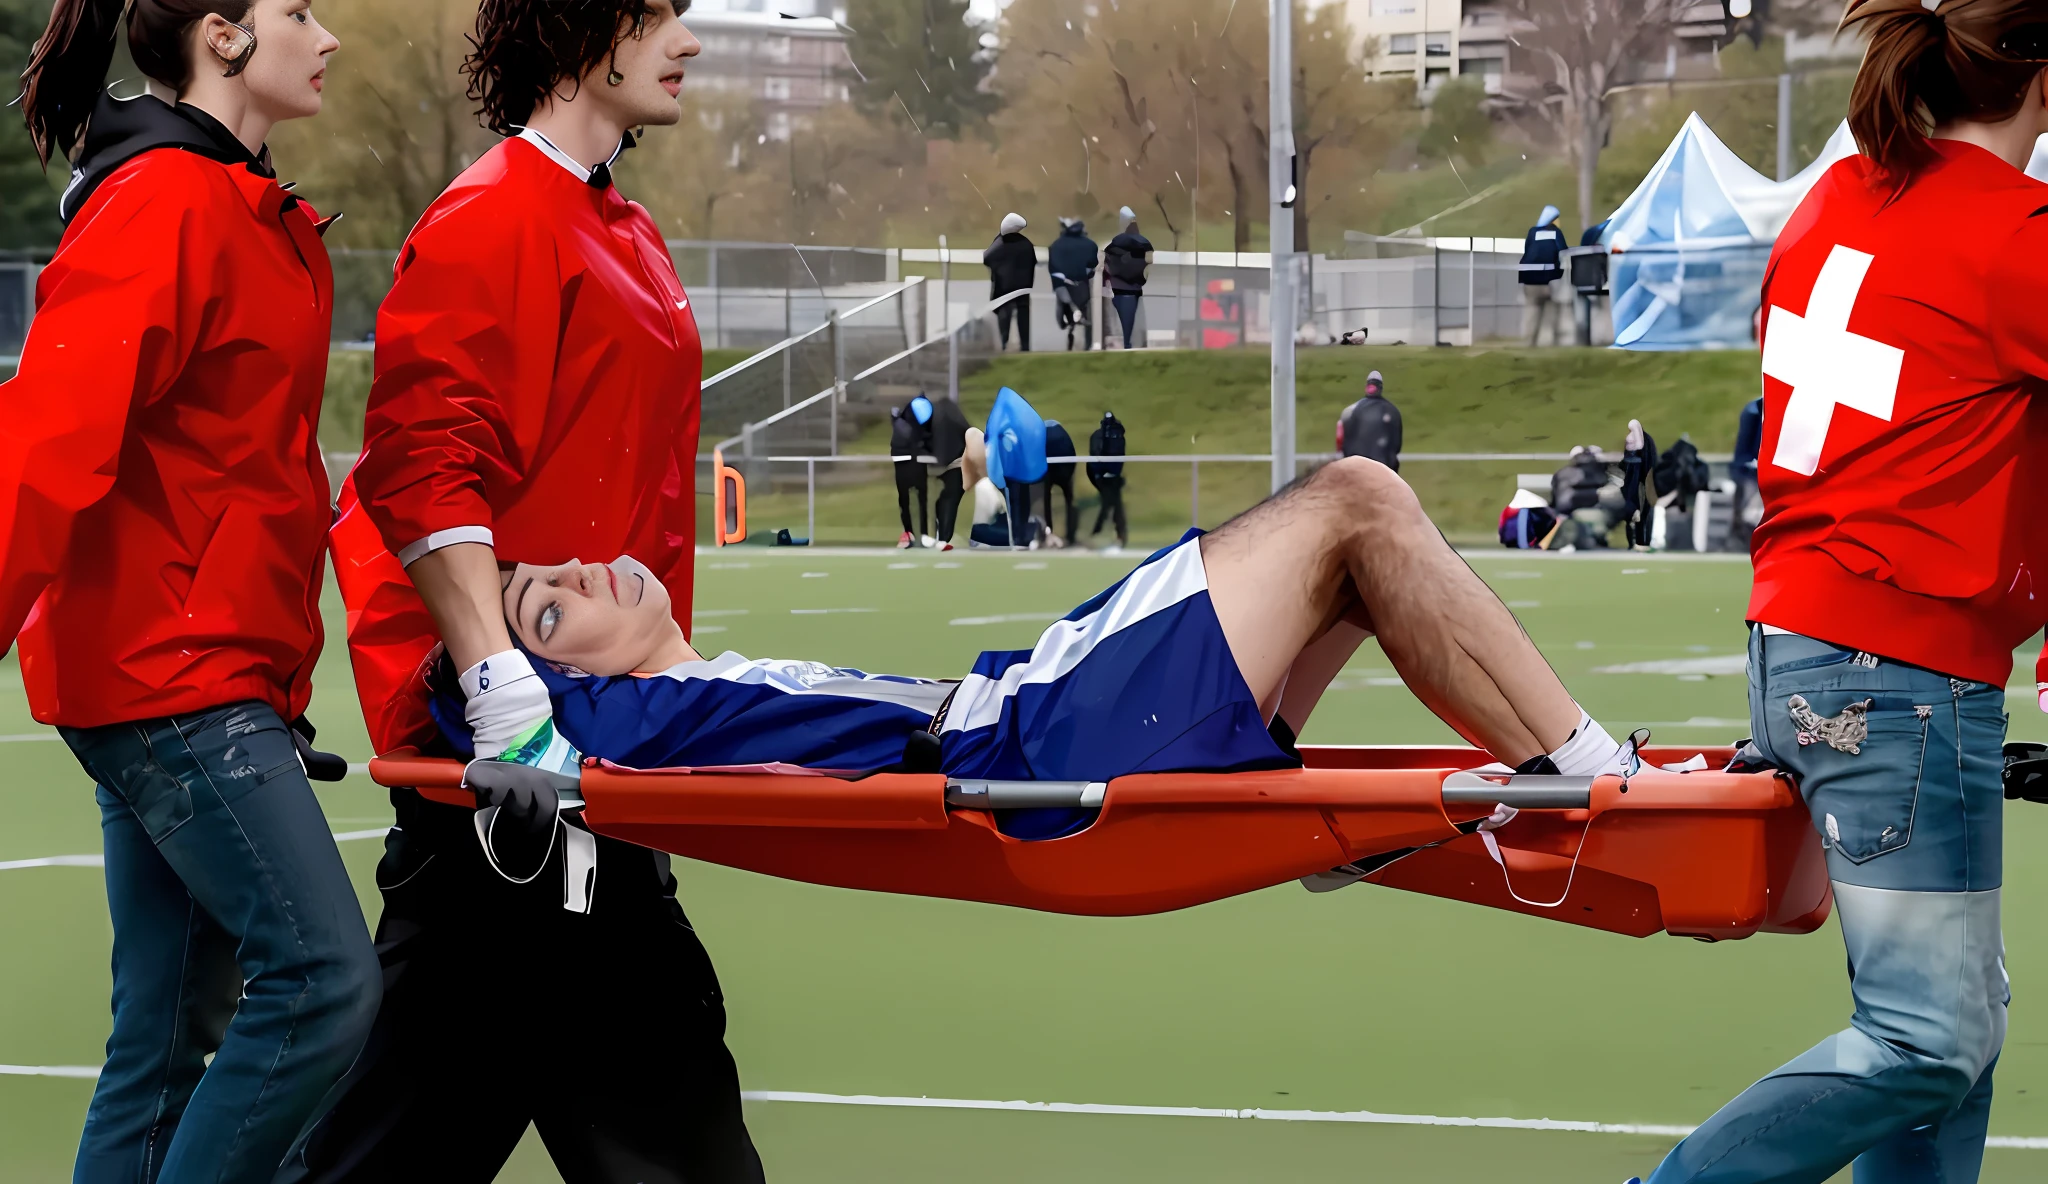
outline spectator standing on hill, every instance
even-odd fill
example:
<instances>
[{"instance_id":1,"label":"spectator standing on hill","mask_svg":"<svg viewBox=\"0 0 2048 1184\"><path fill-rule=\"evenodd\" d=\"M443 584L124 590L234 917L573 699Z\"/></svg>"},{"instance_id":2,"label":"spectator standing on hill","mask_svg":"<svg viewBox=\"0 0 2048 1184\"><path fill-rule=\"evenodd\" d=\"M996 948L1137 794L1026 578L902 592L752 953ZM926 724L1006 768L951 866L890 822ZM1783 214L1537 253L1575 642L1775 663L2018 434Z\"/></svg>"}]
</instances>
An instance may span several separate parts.
<instances>
[{"instance_id":1,"label":"spectator standing on hill","mask_svg":"<svg viewBox=\"0 0 2048 1184\"><path fill-rule=\"evenodd\" d=\"M933 412L930 424L932 467L938 471L939 489L934 518L936 546L942 551L952 550L959 506L963 498L967 439L970 429L964 413L954 398L948 396L932 401Z\"/></svg>"},{"instance_id":2,"label":"spectator standing on hill","mask_svg":"<svg viewBox=\"0 0 2048 1184\"><path fill-rule=\"evenodd\" d=\"M990 271L992 300L1020 291L1028 292L1034 286L1037 263L1035 245L1022 233L1028 223L1021 215L1011 212L1002 219L998 236L984 252L984 263ZM1029 295L1003 304L996 311L1000 344L1007 349L1012 321L1017 327L1020 350L1028 352L1031 348Z\"/></svg>"},{"instance_id":3,"label":"spectator standing on hill","mask_svg":"<svg viewBox=\"0 0 2048 1184\"><path fill-rule=\"evenodd\" d=\"M1735 486L1728 544L1730 550L1748 551L1750 535L1760 520L1762 512L1758 471L1763 431L1763 399L1759 397L1744 405L1739 415L1737 432L1729 467L1729 475Z\"/></svg>"},{"instance_id":4,"label":"spectator standing on hill","mask_svg":"<svg viewBox=\"0 0 2048 1184\"><path fill-rule=\"evenodd\" d=\"M1121 328L1123 349L1134 348L1135 325L1153 246L1140 232L1134 211L1126 205L1119 210L1122 229L1103 252L1103 268Z\"/></svg>"},{"instance_id":5,"label":"spectator standing on hill","mask_svg":"<svg viewBox=\"0 0 2048 1184\"><path fill-rule=\"evenodd\" d=\"M1554 345L1561 334L1561 314L1556 292L1563 274L1561 259L1565 246L1564 234L1558 224L1560 212L1556 206L1545 205L1536 224L1528 231L1518 270L1518 277L1523 289L1530 347L1537 346L1546 319L1550 322Z\"/></svg>"},{"instance_id":6,"label":"spectator standing on hill","mask_svg":"<svg viewBox=\"0 0 2048 1184\"><path fill-rule=\"evenodd\" d=\"M1043 492L1046 532L1053 536L1052 545L1073 545L1078 533L1078 512L1074 503L1075 449L1071 435L1057 420L1047 420L1045 426L1046 434L1047 474L1040 487ZM1063 533L1054 529L1053 493L1056 488L1064 492L1066 505L1066 528Z\"/></svg>"},{"instance_id":7,"label":"spectator standing on hill","mask_svg":"<svg viewBox=\"0 0 2048 1184\"><path fill-rule=\"evenodd\" d=\"M1078 323L1083 329L1084 350L1093 350L1092 281L1099 259L1097 244L1087 236L1084 223L1078 219L1062 219L1062 232L1048 250L1048 272L1053 282L1058 323L1066 332L1066 345L1070 352L1074 346L1074 329Z\"/></svg>"},{"instance_id":8,"label":"spectator standing on hill","mask_svg":"<svg viewBox=\"0 0 2048 1184\"><path fill-rule=\"evenodd\" d=\"M932 403L921 393L903 407L891 409L891 451L894 461L896 492L903 532L897 544L899 549L908 549L929 536L926 467L931 451L931 434L929 426L933 413ZM909 499L914 489L918 508L917 531L913 533Z\"/></svg>"},{"instance_id":9,"label":"spectator standing on hill","mask_svg":"<svg viewBox=\"0 0 2048 1184\"><path fill-rule=\"evenodd\" d=\"M1091 435L1089 445L1091 459L1087 466L1087 477L1100 496L1100 510L1091 534L1100 534L1106 519L1113 519L1117 541L1112 553L1128 545L1128 527L1123 495L1125 479L1123 463L1100 461L1093 458L1127 455L1126 429L1111 411L1105 411L1100 425Z\"/></svg>"},{"instance_id":10,"label":"spectator standing on hill","mask_svg":"<svg viewBox=\"0 0 2048 1184\"><path fill-rule=\"evenodd\" d=\"M1384 394L1384 383L1380 372L1374 370L1367 375L1364 397L1355 402L1340 415L1336 427L1336 444L1341 456L1372 458L1396 472L1399 468L1399 455L1403 442L1403 426L1400 411Z\"/></svg>"}]
</instances>

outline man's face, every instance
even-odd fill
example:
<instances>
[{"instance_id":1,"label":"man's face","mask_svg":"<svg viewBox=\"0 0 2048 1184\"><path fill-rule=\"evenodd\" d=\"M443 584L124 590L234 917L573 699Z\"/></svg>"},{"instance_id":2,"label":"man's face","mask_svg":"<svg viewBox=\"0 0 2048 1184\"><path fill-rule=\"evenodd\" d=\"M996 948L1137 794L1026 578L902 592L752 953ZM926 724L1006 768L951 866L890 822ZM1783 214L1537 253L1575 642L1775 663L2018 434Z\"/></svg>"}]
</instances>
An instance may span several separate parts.
<instances>
[{"instance_id":1,"label":"man's face","mask_svg":"<svg viewBox=\"0 0 2048 1184\"><path fill-rule=\"evenodd\" d=\"M606 564L572 563L550 567L522 564L514 569L503 591L504 612L519 641L535 655L597 675L620 675L635 671L653 654L674 626L667 590L648 568L627 555Z\"/></svg>"},{"instance_id":2,"label":"man's face","mask_svg":"<svg viewBox=\"0 0 2048 1184\"><path fill-rule=\"evenodd\" d=\"M594 97L626 126L673 125L681 119L679 93L683 84L686 61L701 52L701 44L685 26L679 13L689 5L665 0L647 0L635 21L626 26L612 56L598 63L582 83L582 94ZM615 69L623 79L616 87L609 83L609 74Z\"/></svg>"}]
</instances>

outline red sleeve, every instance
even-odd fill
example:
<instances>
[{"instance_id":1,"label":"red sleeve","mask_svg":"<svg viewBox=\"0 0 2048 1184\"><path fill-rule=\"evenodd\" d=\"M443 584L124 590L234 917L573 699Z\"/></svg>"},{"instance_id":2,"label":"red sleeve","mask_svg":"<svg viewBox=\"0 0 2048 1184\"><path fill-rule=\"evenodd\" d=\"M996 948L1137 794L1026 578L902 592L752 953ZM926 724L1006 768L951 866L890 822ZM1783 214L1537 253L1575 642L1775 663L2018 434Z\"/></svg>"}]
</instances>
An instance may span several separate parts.
<instances>
[{"instance_id":1,"label":"red sleeve","mask_svg":"<svg viewBox=\"0 0 2048 1184\"><path fill-rule=\"evenodd\" d=\"M114 485L125 429L133 410L166 392L192 352L212 271L201 204L209 189L202 171L187 176L177 153L154 153L126 167L102 184L37 282L37 308L14 378L0 387L7 423L0 435L0 649L11 645L37 600L65 560L77 516L104 497Z\"/></svg>"},{"instance_id":2,"label":"red sleeve","mask_svg":"<svg viewBox=\"0 0 2048 1184\"><path fill-rule=\"evenodd\" d=\"M1992 298L1988 302L1992 322L1990 329L1999 364L2015 378L2048 379L2048 318L2041 314L2048 305L2048 208L2027 218L1998 252L1985 288Z\"/></svg>"},{"instance_id":3,"label":"red sleeve","mask_svg":"<svg viewBox=\"0 0 2048 1184\"><path fill-rule=\"evenodd\" d=\"M395 555L439 532L492 526L492 497L502 498L521 482L527 462L514 432L517 424L544 418L555 365L562 294L557 260L548 236L526 232L526 220L495 218L481 203L461 208L415 231L400 254L393 286L377 317L375 378L366 408L365 453L354 473L365 511Z\"/></svg>"}]
</instances>

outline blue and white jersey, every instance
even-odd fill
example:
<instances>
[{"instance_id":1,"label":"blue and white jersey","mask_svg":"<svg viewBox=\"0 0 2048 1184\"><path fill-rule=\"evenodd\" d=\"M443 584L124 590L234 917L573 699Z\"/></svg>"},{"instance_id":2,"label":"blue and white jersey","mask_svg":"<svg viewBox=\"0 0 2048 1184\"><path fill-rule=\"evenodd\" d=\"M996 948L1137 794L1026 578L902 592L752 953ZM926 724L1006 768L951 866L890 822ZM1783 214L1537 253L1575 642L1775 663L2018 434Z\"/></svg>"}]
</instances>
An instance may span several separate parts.
<instances>
[{"instance_id":1,"label":"blue and white jersey","mask_svg":"<svg viewBox=\"0 0 2048 1184\"><path fill-rule=\"evenodd\" d=\"M648 675L593 677L533 659L552 699L557 729L584 754L637 768L788 764L822 770L864 772L899 764L912 733L927 731L943 705L940 765L948 775L977 779L1106 781L1126 773L1242 770L1295 764L1276 744L1232 656L1210 603L1198 537L1196 532L1148 559L1128 576L1046 629L1030 650L984 652L961 683L882 675L793 660L749 660L733 652ZM434 713L457 748L469 748L459 695L443 693Z\"/></svg>"},{"instance_id":2,"label":"blue and white jersey","mask_svg":"<svg viewBox=\"0 0 2048 1184\"><path fill-rule=\"evenodd\" d=\"M1048 628L1031 650L984 652L953 698L942 725L942 767L953 776L1004 780L1106 780L1129 773L1238 770L1295 764L1277 745L1233 658L1210 601L1198 532L1192 531L1179 544L1156 553L1131 574Z\"/></svg>"},{"instance_id":3,"label":"blue and white jersey","mask_svg":"<svg viewBox=\"0 0 2048 1184\"><path fill-rule=\"evenodd\" d=\"M924 731L955 684L836 668L813 662L747 658L730 651L716 658L680 664L657 674L599 677L568 673L537 659L534 664L549 688L557 727L582 753L637 768L726 766L781 763L834 771L870 771L900 762L910 733Z\"/></svg>"}]
</instances>

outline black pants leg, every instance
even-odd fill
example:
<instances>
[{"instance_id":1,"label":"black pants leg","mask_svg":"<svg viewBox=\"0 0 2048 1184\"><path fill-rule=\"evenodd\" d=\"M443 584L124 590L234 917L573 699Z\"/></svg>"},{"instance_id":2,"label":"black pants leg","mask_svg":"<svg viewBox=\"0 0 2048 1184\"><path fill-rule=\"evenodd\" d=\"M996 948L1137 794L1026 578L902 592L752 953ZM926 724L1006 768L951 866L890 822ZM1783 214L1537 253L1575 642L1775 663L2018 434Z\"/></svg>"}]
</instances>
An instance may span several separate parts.
<instances>
[{"instance_id":1,"label":"black pants leg","mask_svg":"<svg viewBox=\"0 0 2048 1184\"><path fill-rule=\"evenodd\" d=\"M1076 540L1078 529L1078 511L1075 504L1074 485L1074 464L1055 464L1049 466L1048 477L1044 484L1045 496L1045 519L1049 529L1054 529L1053 490L1058 489L1064 496L1066 510L1063 537L1070 546Z\"/></svg>"},{"instance_id":2,"label":"black pants leg","mask_svg":"<svg viewBox=\"0 0 2048 1184\"><path fill-rule=\"evenodd\" d=\"M896 492L903 530L919 539L928 534L929 521L925 466L915 460L903 461L895 461ZM910 496L914 491L918 507L918 529L913 532L910 508Z\"/></svg>"},{"instance_id":3,"label":"black pants leg","mask_svg":"<svg viewBox=\"0 0 2048 1184\"><path fill-rule=\"evenodd\" d=\"M565 1179L576 1184L760 1184L764 1172L744 1123L736 1067L724 1044L724 1002L708 956L676 901L666 855L601 837L594 912L577 915L560 908L560 855L529 885L511 885L485 866L469 826L470 812L423 802L407 791L396 791L401 817L377 872L386 905L376 934L386 991L369 1044L331 1098L332 1106L286 1159L277 1184L483 1184L493 1179L531 1121Z\"/></svg>"},{"instance_id":4,"label":"black pants leg","mask_svg":"<svg viewBox=\"0 0 2048 1184\"><path fill-rule=\"evenodd\" d=\"M942 543L951 542L957 521L957 513L964 494L963 473L959 467L953 467L942 472L939 479L940 485L935 512L936 538Z\"/></svg>"},{"instance_id":5,"label":"black pants leg","mask_svg":"<svg viewBox=\"0 0 2048 1184\"><path fill-rule=\"evenodd\" d=\"M1106 521L1112 519L1120 546L1127 542L1128 534L1125 508L1123 502L1123 484L1121 480L1106 481L1098 487L1100 502L1098 515L1091 533L1099 535Z\"/></svg>"}]
</instances>

